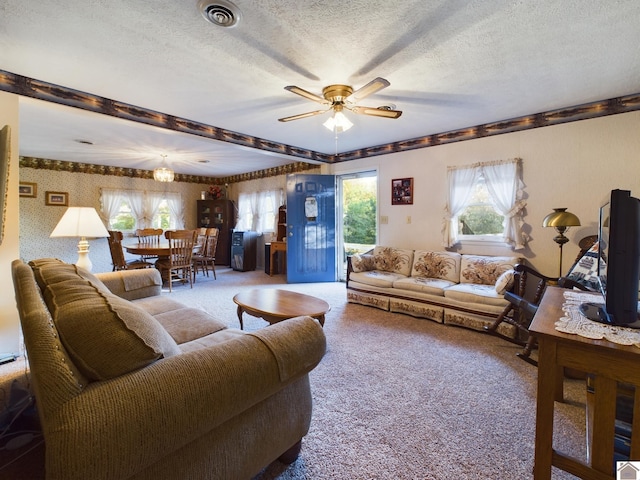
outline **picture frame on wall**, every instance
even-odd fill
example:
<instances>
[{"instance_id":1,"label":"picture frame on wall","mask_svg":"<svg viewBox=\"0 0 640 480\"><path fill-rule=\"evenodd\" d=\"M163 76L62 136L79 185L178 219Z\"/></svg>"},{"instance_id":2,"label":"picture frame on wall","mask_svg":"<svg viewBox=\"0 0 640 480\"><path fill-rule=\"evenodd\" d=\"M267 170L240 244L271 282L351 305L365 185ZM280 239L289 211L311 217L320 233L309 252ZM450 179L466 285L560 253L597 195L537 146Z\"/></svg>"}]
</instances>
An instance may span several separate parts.
<instances>
[{"instance_id":1,"label":"picture frame on wall","mask_svg":"<svg viewBox=\"0 0 640 480\"><path fill-rule=\"evenodd\" d=\"M392 205L408 205L413 204L413 177L408 178L392 179Z\"/></svg>"},{"instance_id":2,"label":"picture frame on wall","mask_svg":"<svg viewBox=\"0 0 640 480\"><path fill-rule=\"evenodd\" d=\"M19 182L19 196L24 197L37 198L37 184L28 182Z\"/></svg>"},{"instance_id":3,"label":"picture frame on wall","mask_svg":"<svg viewBox=\"0 0 640 480\"><path fill-rule=\"evenodd\" d=\"M68 192L57 192L47 191L45 194L45 205L50 206L68 206Z\"/></svg>"}]
</instances>

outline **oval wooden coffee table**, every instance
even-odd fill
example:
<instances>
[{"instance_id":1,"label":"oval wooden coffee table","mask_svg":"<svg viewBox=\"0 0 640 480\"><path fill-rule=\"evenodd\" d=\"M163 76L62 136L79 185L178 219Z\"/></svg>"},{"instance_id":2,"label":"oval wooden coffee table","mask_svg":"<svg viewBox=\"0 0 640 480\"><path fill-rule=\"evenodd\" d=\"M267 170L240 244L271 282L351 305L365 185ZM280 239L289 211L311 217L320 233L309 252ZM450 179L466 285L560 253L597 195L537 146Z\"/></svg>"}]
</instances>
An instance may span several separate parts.
<instances>
[{"instance_id":1,"label":"oval wooden coffee table","mask_svg":"<svg viewBox=\"0 0 640 480\"><path fill-rule=\"evenodd\" d=\"M275 289L252 289L236 294L232 300L238 305L237 312L241 329L243 329L243 313L263 319L271 324L294 317L306 315L318 319L321 325L324 326L325 315L330 309L330 305L323 300L312 296L285 290Z\"/></svg>"}]
</instances>

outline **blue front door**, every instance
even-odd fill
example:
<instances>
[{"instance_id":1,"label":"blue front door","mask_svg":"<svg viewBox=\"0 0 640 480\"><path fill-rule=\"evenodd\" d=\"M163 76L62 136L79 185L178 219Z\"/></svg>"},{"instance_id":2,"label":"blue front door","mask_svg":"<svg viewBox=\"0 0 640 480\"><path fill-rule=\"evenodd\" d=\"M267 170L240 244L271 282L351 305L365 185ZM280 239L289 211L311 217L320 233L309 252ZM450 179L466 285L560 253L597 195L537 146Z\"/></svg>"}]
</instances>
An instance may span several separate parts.
<instances>
[{"instance_id":1,"label":"blue front door","mask_svg":"<svg viewBox=\"0 0 640 480\"><path fill-rule=\"evenodd\" d=\"M316 282L336 282L335 193L335 175L289 174L287 180L287 281L291 283Z\"/></svg>"}]
</instances>

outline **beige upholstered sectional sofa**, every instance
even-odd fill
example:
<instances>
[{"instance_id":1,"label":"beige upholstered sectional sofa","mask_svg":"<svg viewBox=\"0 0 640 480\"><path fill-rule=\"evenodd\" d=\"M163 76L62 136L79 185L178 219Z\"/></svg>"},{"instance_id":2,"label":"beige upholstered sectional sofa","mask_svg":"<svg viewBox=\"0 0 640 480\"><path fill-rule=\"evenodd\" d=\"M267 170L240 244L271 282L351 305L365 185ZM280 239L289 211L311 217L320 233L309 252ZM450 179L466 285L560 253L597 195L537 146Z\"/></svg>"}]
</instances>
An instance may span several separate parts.
<instances>
[{"instance_id":1,"label":"beige upholstered sectional sofa","mask_svg":"<svg viewBox=\"0 0 640 480\"><path fill-rule=\"evenodd\" d=\"M513 268L520 261L519 257L469 255L443 251L414 250L380 246L376 246L371 253L348 257L347 298L349 302L372 306L382 309L428 319L441 323L457 325L479 330L493 323L508 303L502 296L513 284ZM515 336L515 327L503 323L498 329L501 334L511 337Z\"/></svg>"},{"instance_id":2,"label":"beige upholstered sectional sofa","mask_svg":"<svg viewBox=\"0 0 640 480\"><path fill-rule=\"evenodd\" d=\"M249 334L230 327L201 310L187 307L161 293L161 277L156 269L135 270L94 275L54 259L43 259L26 264L17 259L12 266L14 285L35 396L45 440L46 476L50 479L249 479L277 458L290 462L297 457L303 436L307 433L311 419L312 403L308 373L321 361L327 344L320 323L309 317L294 318Z\"/></svg>"}]
</instances>

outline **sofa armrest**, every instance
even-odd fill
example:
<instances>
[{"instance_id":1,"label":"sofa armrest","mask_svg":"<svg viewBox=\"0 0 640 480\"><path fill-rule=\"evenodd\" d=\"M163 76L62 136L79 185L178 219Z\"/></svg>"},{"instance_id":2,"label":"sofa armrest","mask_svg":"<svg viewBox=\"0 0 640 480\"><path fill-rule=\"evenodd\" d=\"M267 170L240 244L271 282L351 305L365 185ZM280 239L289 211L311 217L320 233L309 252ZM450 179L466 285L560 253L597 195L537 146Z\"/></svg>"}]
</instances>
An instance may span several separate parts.
<instances>
[{"instance_id":1,"label":"sofa armrest","mask_svg":"<svg viewBox=\"0 0 640 480\"><path fill-rule=\"evenodd\" d=\"M105 471L102 463L107 466L111 478L127 478L268 398L304 376L320 362L326 350L326 341L323 330L317 321L309 317L298 317L267 327L264 335L246 334L213 346L163 359L147 367L112 380L90 384L83 393L63 405L47 436L47 454L56 455L58 450L75 452L64 457L75 464L64 467L69 472L77 472L77 478L100 478Z\"/></svg>"},{"instance_id":2,"label":"sofa armrest","mask_svg":"<svg viewBox=\"0 0 640 480\"><path fill-rule=\"evenodd\" d=\"M127 300L131 300L160 295L162 290L162 280L160 272L154 268L147 268L145 269L127 270L121 271L101 273L96 274L96 277L103 282L112 293Z\"/></svg>"}]
</instances>

